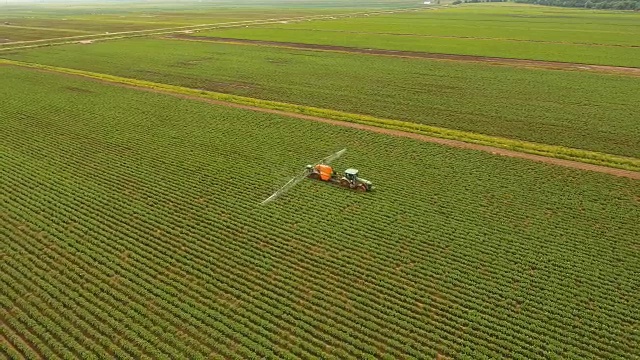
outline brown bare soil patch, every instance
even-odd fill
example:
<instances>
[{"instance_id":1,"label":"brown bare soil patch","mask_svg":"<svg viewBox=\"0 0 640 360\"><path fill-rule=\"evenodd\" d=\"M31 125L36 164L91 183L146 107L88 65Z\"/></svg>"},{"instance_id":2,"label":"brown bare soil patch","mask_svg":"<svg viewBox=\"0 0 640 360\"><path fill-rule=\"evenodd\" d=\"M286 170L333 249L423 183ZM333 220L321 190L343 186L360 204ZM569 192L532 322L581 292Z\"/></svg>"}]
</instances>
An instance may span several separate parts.
<instances>
[{"instance_id":1,"label":"brown bare soil patch","mask_svg":"<svg viewBox=\"0 0 640 360\"><path fill-rule=\"evenodd\" d=\"M265 46L307 50L354 53L370 55L422 59L482 63L515 67L560 70L587 71L640 77L640 68L584 64L508 58L450 54L430 53L422 52L389 50L379 49L357 48L340 46L283 42L255 40L214 37L204 37L184 35L174 35L169 37L173 39L204 42Z\"/></svg>"},{"instance_id":2,"label":"brown bare soil patch","mask_svg":"<svg viewBox=\"0 0 640 360\"><path fill-rule=\"evenodd\" d=\"M333 125L400 137L410 138L415 140L433 143L452 147L486 152L491 154L523 159L581 170L598 172L616 176L640 180L640 172L620 169L574 161L554 158L472 143L467 143L462 141L438 138L399 130L388 129L379 127L324 118L308 115L228 102L200 97L191 95L179 94L173 92L124 84L78 75L60 73L55 71L30 68L30 70L56 73L71 77L78 77L102 83L133 89L169 95L180 98L204 102L217 105L277 115L287 117L319 122Z\"/></svg>"}]
</instances>

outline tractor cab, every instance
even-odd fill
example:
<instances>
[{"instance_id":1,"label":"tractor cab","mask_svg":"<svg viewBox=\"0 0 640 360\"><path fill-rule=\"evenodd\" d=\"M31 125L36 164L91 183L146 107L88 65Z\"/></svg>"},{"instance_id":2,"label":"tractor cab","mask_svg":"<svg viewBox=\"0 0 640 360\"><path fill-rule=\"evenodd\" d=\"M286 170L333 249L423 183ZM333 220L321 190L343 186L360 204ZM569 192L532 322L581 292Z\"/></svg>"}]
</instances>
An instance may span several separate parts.
<instances>
[{"instance_id":1,"label":"tractor cab","mask_svg":"<svg viewBox=\"0 0 640 360\"><path fill-rule=\"evenodd\" d=\"M370 191L373 187L371 182L365 179L358 177L359 170L352 168L350 168L344 171L344 176L341 183L342 186L346 186L359 191Z\"/></svg>"},{"instance_id":2,"label":"tractor cab","mask_svg":"<svg viewBox=\"0 0 640 360\"><path fill-rule=\"evenodd\" d=\"M340 175L330 166L324 163L320 163L315 165L307 165L305 169L306 175L309 178L328 182L337 184L343 187L365 192L373 190L373 186L371 182L358 176L359 172L357 169L352 168L346 169L343 175Z\"/></svg>"},{"instance_id":3,"label":"tractor cab","mask_svg":"<svg viewBox=\"0 0 640 360\"><path fill-rule=\"evenodd\" d=\"M353 168L348 168L350 169L345 170L344 174L345 178L351 182L352 184L356 184L356 183L358 179L358 170Z\"/></svg>"}]
</instances>

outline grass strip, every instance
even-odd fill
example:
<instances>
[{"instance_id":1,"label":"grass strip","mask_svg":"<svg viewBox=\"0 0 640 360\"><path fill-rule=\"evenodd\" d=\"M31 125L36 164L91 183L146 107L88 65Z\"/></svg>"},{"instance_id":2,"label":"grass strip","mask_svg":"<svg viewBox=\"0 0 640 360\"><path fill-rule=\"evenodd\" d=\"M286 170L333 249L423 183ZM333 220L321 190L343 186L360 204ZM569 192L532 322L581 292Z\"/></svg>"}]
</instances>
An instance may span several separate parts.
<instances>
[{"instance_id":1,"label":"grass strip","mask_svg":"<svg viewBox=\"0 0 640 360\"><path fill-rule=\"evenodd\" d=\"M425 135L433 137L455 140L538 155L634 171L640 171L640 159L560 146L543 144L499 137L396 120L382 118L333 110L260 99L183 87L80 70L10 60L0 59L0 65L4 64L50 71L86 77L113 83L122 84L209 99L244 105L295 113L373 126Z\"/></svg>"}]
</instances>

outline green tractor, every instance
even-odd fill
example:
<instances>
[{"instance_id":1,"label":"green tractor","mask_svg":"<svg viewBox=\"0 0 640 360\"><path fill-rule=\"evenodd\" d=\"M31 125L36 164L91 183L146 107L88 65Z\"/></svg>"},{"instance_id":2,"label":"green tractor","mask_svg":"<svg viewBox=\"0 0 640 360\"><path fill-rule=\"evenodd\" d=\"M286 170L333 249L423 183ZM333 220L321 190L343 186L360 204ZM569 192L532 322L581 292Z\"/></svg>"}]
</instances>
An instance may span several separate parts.
<instances>
[{"instance_id":1,"label":"green tractor","mask_svg":"<svg viewBox=\"0 0 640 360\"><path fill-rule=\"evenodd\" d=\"M327 182L351 189L364 192L370 191L374 188L370 181L358 177L359 170L352 168L345 170L344 175L341 175L335 171L332 167L326 164L316 164L315 166L311 165L307 165L305 169L306 173L306 177Z\"/></svg>"},{"instance_id":2,"label":"green tractor","mask_svg":"<svg viewBox=\"0 0 640 360\"><path fill-rule=\"evenodd\" d=\"M374 188L371 182L365 179L358 177L359 170L353 168L345 169L344 176L338 181L341 186L356 190L365 192L370 191Z\"/></svg>"},{"instance_id":3,"label":"green tractor","mask_svg":"<svg viewBox=\"0 0 640 360\"><path fill-rule=\"evenodd\" d=\"M286 184L262 202L262 205L274 200L294 186L304 178L308 178L330 183L336 185L361 192L368 192L375 189L370 181L358 177L359 170L352 168L347 169L342 176L334 170L329 164L343 155L347 149L343 149L321 160L314 165L307 165L303 171L289 180Z\"/></svg>"}]
</instances>

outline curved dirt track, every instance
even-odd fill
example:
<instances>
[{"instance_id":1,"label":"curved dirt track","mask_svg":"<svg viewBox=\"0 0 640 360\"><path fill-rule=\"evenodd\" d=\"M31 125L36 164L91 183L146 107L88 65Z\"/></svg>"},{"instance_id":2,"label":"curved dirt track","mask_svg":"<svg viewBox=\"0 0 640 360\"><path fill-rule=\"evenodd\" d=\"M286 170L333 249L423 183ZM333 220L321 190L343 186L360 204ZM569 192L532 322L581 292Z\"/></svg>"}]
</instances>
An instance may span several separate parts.
<instances>
[{"instance_id":1,"label":"curved dirt track","mask_svg":"<svg viewBox=\"0 0 640 360\"><path fill-rule=\"evenodd\" d=\"M180 34L167 37L171 39L205 42L248 45L276 47L295 49L364 54L371 55L421 59L442 60L466 62L484 63L516 67L561 70L570 70L585 71L632 76L640 76L640 68L599 65L533 60L493 57L467 55L447 54L407 51L359 48L340 46L270 41L214 37L193 36Z\"/></svg>"},{"instance_id":2,"label":"curved dirt track","mask_svg":"<svg viewBox=\"0 0 640 360\"><path fill-rule=\"evenodd\" d=\"M253 111L318 122L393 136L403 137L452 147L486 152L491 154L523 159L581 170L592 171L631 179L640 180L640 172L620 169L574 161L548 157L499 148L454 140L438 138L404 131L388 129L374 126L330 119L308 115L241 104L176 93L169 91L125 84L76 74L70 74L49 70L30 68L28 70L54 73L72 77L77 77L102 83L138 90L169 95L180 98L204 102L217 105Z\"/></svg>"}]
</instances>

